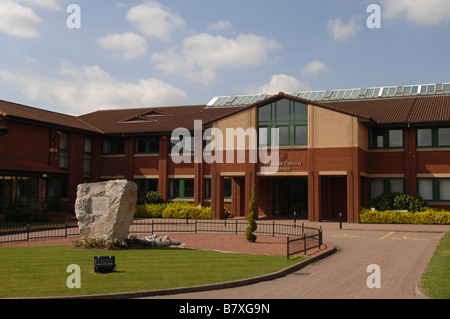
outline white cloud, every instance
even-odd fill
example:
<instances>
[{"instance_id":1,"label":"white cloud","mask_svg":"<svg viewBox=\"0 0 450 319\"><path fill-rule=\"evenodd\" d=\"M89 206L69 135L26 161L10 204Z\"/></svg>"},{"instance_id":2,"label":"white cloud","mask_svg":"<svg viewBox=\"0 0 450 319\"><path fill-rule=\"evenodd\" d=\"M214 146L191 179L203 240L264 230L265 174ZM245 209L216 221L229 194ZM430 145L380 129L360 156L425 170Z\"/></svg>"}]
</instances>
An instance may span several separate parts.
<instances>
[{"instance_id":1,"label":"white cloud","mask_svg":"<svg viewBox=\"0 0 450 319\"><path fill-rule=\"evenodd\" d=\"M432 0L422 1L400 0L381 0L384 15L388 20L404 14L408 20L420 25L436 25L442 22L450 21L450 1L446 0Z\"/></svg>"},{"instance_id":2,"label":"white cloud","mask_svg":"<svg viewBox=\"0 0 450 319\"><path fill-rule=\"evenodd\" d=\"M207 29L211 31L218 31L228 29L232 27L232 26L231 22L227 21L219 20L221 21L218 21L209 25Z\"/></svg>"},{"instance_id":3,"label":"white cloud","mask_svg":"<svg viewBox=\"0 0 450 319\"><path fill-rule=\"evenodd\" d=\"M35 38L39 37L39 33L37 30L37 26L41 23L41 19L34 13L32 9L25 7L11 1L0 1L0 32L2 32L15 37L26 38Z\"/></svg>"},{"instance_id":4,"label":"white cloud","mask_svg":"<svg viewBox=\"0 0 450 319\"><path fill-rule=\"evenodd\" d=\"M264 85L260 87L256 90L255 94L263 93L268 94L275 94L281 92L287 93L291 93L305 91L309 91L310 89L308 85L291 76L283 74L273 75L269 83Z\"/></svg>"},{"instance_id":5,"label":"white cloud","mask_svg":"<svg viewBox=\"0 0 450 319\"><path fill-rule=\"evenodd\" d=\"M327 26L329 30L333 35L335 41L341 42L345 42L354 37L358 29L360 29L360 26L358 26L353 17L347 24L345 24L339 19L331 19L327 22Z\"/></svg>"},{"instance_id":6,"label":"white cloud","mask_svg":"<svg viewBox=\"0 0 450 319\"><path fill-rule=\"evenodd\" d=\"M162 5L153 1L149 1L131 8L126 15L127 20L131 22L140 32L147 36L165 41L170 40L171 33L176 29L184 27L185 23L181 17L174 13L172 13Z\"/></svg>"},{"instance_id":7,"label":"white cloud","mask_svg":"<svg viewBox=\"0 0 450 319\"><path fill-rule=\"evenodd\" d=\"M17 0L13 0L16 2L23 3L32 6L37 6L43 8L58 11L64 10L60 3L61 2L66 0Z\"/></svg>"},{"instance_id":8,"label":"white cloud","mask_svg":"<svg viewBox=\"0 0 450 319\"><path fill-rule=\"evenodd\" d=\"M155 106L184 103L187 99L187 95L185 91L176 88L160 80L153 78L140 79L137 83L120 82L114 79L106 72L97 66L88 66L81 68L76 68L69 64L65 63L60 68L61 79L51 78L43 78L28 74L17 74L8 70L0 69L0 82L4 85L10 85L31 100L44 102L54 107L58 111L65 113L77 115L86 113L101 109L127 108Z\"/></svg>"},{"instance_id":9,"label":"white cloud","mask_svg":"<svg viewBox=\"0 0 450 319\"><path fill-rule=\"evenodd\" d=\"M197 81L206 84L213 80L217 77L217 70L226 68L241 69L258 66L269 61L269 51L280 49L281 45L276 41L259 36L248 34L241 34L236 39L219 36L214 36L205 33L189 37L184 40L181 47L173 48L165 52L153 54L152 58L157 64L158 68L172 74L182 74L192 81Z\"/></svg>"},{"instance_id":10,"label":"white cloud","mask_svg":"<svg viewBox=\"0 0 450 319\"><path fill-rule=\"evenodd\" d=\"M144 38L132 32L121 34L117 34L110 35L100 39L98 42L101 47L108 50L112 51L114 56L119 56L126 60L134 59L143 55L147 54L147 40Z\"/></svg>"},{"instance_id":11,"label":"white cloud","mask_svg":"<svg viewBox=\"0 0 450 319\"><path fill-rule=\"evenodd\" d=\"M313 61L309 63L302 69L302 74L303 76L316 75L322 72L330 71L329 70L329 69L325 64L324 62L320 61Z\"/></svg>"}]
</instances>

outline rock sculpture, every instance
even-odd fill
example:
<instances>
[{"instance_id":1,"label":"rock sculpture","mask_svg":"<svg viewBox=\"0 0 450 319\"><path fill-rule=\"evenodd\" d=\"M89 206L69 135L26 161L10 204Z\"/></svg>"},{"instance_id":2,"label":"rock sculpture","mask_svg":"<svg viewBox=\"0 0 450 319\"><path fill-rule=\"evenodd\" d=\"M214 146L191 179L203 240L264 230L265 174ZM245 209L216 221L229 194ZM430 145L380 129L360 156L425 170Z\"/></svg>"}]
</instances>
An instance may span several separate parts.
<instances>
[{"instance_id":1,"label":"rock sculpture","mask_svg":"<svg viewBox=\"0 0 450 319\"><path fill-rule=\"evenodd\" d=\"M130 226L133 221L134 215L136 209L137 193L137 186L134 182L130 182L125 180L114 180L105 182L97 183L80 184L77 189L77 197L75 205L75 212L78 220L81 237L86 238L111 239L125 240L128 235Z\"/></svg>"}]
</instances>

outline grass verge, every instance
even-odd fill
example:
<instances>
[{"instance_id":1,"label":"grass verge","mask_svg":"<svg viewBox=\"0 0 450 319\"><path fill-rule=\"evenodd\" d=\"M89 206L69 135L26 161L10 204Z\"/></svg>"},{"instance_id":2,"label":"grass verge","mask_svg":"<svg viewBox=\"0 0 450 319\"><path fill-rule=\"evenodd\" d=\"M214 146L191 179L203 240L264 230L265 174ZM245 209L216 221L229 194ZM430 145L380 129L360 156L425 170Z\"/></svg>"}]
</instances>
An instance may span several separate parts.
<instances>
[{"instance_id":1,"label":"grass verge","mask_svg":"<svg viewBox=\"0 0 450 319\"><path fill-rule=\"evenodd\" d=\"M50 247L8 247L0 248L0 298L68 296L128 292L187 287L231 281L254 277L275 272L302 261L305 257L296 257L289 260L284 256L273 256L242 254L223 253L219 252L173 248L160 248L125 249L116 251L96 250L75 250L70 246L54 246ZM93 274L94 256L108 256L114 254L117 266L117 271L109 274ZM68 289L66 281L71 274L67 272L67 267L73 263L81 267L81 288Z\"/></svg>"},{"instance_id":2,"label":"grass verge","mask_svg":"<svg viewBox=\"0 0 450 319\"><path fill-rule=\"evenodd\" d=\"M450 299L450 232L447 232L442 239L433 256L422 279L421 285L424 292L432 299Z\"/></svg>"}]
</instances>

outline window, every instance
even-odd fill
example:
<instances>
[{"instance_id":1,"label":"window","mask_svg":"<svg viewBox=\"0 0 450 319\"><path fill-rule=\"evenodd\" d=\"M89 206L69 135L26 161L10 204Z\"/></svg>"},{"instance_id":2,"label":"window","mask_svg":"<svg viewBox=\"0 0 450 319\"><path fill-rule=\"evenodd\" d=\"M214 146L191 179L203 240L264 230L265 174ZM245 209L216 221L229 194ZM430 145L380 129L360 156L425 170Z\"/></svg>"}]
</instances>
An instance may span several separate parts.
<instances>
[{"instance_id":1,"label":"window","mask_svg":"<svg viewBox=\"0 0 450 319\"><path fill-rule=\"evenodd\" d=\"M422 179L418 179L418 190L419 194L424 200L431 201L450 201L450 178L446 178L442 179L436 178Z\"/></svg>"},{"instance_id":2,"label":"window","mask_svg":"<svg viewBox=\"0 0 450 319\"><path fill-rule=\"evenodd\" d=\"M125 139L123 138L105 138L103 142L103 154L108 155L119 155L124 154L125 148Z\"/></svg>"},{"instance_id":3,"label":"window","mask_svg":"<svg viewBox=\"0 0 450 319\"><path fill-rule=\"evenodd\" d=\"M84 147L83 168L83 183L87 183L91 182L92 162L92 140L90 137L86 137L84 141Z\"/></svg>"},{"instance_id":4,"label":"window","mask_svg":"<svg viewBox=\"0 0 450 319\"><path fill-rule=\"evenodd\" d=\"M137 184L138 188L138 198L143 198L148 192L157 191L158 191L158 179L136 179L133 181Z\"/></svg>"},{"instance_id":5,"label":"window","mask_svg":"<svg viewBox=\"0 0 450 319\"><path fill-rule=\"evenodd\" d=\"M232 179L230 178L225 178L224 181L224 199L231 199L232 197ZM204 187L204 198L207 199L211 199L211 180L210 178L206 178L205 180Z\"/></svg>"},{"instance_id":6,"label":"window","mask_svg":"<svg viewBox=\"0 0 450 319\"><path fill-rule=\"evenodd\" d=\"M193 154L195 150L195 138L191 136L187 136L183 139L180 139L180 137L172 136L170 140L170 148L169 153L171 154L174 147L174 146L178 144L181 148L179 151L179 155L189 154Z\"/></svg>"},{"instance_id":7,"label":"window","mask_svg":"<svg viewBox=\"0 0 450 319\"><path fill-rule=\"evenodd\" d=\"M259 146L267 146L271 144L272 138L279 138L279 143L281 146L294 145L307 145L308 143L307 137L308 105L303 103L283 99L273 103L263 106L258 109ZM278 129L278 136L271 136L271 129L273 128Z\"/></svg>"},{"instance_id":8,"label":"window","mask_svg":"<svg viewBox=\"0 0 450 319\"><path fill-rule=\"evenodd\" d=\"M69 134L67 133L61 133L60 138L59 152L60 168L64 169L68 169L69 167Z\"/></svg>"},{"instance_id":9,"label":"window","mask_svg":"<svg viewBox=\"0 0 450 319\"><path fill-rule=\"evenodd\" d=\"M369 183L370 191L370 199L373 199L385 193L404 193L404 179L400 178L377 178L375 179L370 179L370 185Z\"/></svg>"},{"instance_id":10,"label":"window","mask_svg":"<svg viewBox=\"0 0 450 319\"><path fill-rule=\"evenodd\" d=\"M159 138L157 137L137 137L136 140L136 154L159 154Z\"/></svg>"},{"instance_id":11,"label":"window","mask_svg":"<svg viewBox=\"0 0 450 319\"><path fill-rule=\"evenodd\" d=\"M450 128L439 128L438 131L438 146L450 146Z\"/></svg>"},{"instance_id":12,"label":"window","mask_svg":"<svg viewBox=\"0 0 450 319\"><path fill-rule=\"evenodd\" d=\"M417 131L417 147L450 147L450 128L418 128Z\"/></svg>"},{"instance_id":13,"label":"window","mask_svg":"<svg viewBox=\"0 0 450 319\"><path fill-rule=\"evenodd\" d=\"M187 199L194 198L194 179L169 179L169 198L185 198Z\"/></svg>"},{"instance_id":14,"label":"window","mask_svg":"<svg viewBox=\"0 0 450 319\"><path fill-rule=\"evenodd\" d=\"M371 130L369 136L369 147L372 149L377 149L398 148L403 148L403 130L383 130L379 131Z\"/></svg>"},{"instance_id":15,"label":"window","mask_svg":"<svg viewBox=\"0 0 450 319\"><path fill-rule=\"evenodd\" d=\"M433 146L432 129L418 129L417 132L417 146L420 147L431 147Z\"/></svg>"}]
</instances>

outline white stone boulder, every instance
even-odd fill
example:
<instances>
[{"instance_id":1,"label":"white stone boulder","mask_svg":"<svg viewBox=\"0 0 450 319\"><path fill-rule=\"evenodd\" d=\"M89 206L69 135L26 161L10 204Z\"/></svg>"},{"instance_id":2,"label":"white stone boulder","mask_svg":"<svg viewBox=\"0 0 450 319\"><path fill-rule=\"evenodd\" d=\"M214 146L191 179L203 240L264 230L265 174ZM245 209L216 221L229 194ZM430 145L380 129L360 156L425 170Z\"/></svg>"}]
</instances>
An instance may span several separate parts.
<instances>
[{"instance_id":1,"label":"white stone boulder","mask_svg":"<svg viewBox=\"0 0 450 319\"><path fill-rule=\"evenodd\" d=\"M137 187L136 183L125 180L113 180L108 182L80 184L77 189L77 198L75 204L75 211L78 221L81 238L113 239L125 240L129 232L129 228L133 221L137 199Z\"/></svg>"}]
</instances>

